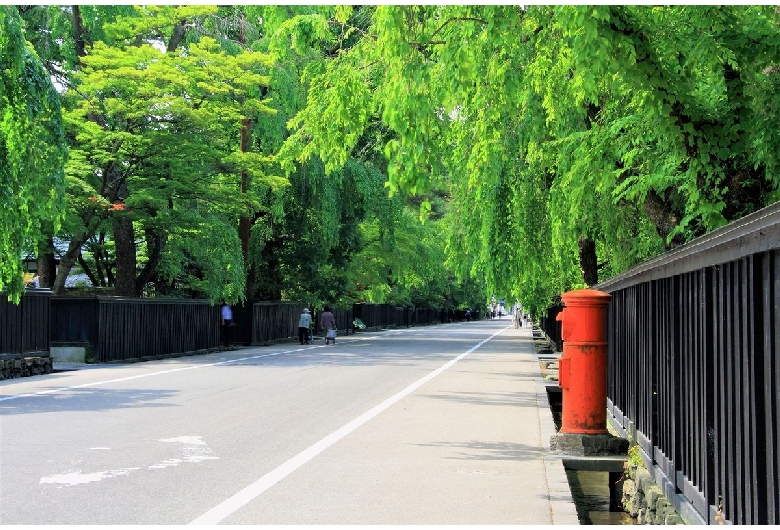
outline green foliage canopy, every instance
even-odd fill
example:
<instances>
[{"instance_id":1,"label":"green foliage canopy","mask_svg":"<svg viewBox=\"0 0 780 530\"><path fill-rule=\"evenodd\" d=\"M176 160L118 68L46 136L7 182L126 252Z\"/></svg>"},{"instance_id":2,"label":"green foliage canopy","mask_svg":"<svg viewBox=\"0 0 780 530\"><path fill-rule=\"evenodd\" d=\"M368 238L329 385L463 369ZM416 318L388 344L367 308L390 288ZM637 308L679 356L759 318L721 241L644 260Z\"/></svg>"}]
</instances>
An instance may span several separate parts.
<instances>
[{"instance_id":1,"label":"green foliage canopy","mask_svg":"<svg viewBox=\"0 0 780 530\"><path fill-rule=\"evenodd\" d=\"M12 301L18 302L24 289L22 263L23 252L35 249L41 224L47 222L59 223L64 205L64 182L63 165L67 156L63 131L59 97L32 46L25 41L20 17L14 6L0 6L0 290L5 290Z\"/></svg>"},{"instance_id":2,"label":"green foliage canopy","mask_svg":"<svg viewBox=\"0 0 780 530\"><path fill-rule=\"evenodd\" d=\"M453 193L448 248L450 259L461 275L484 276L491 290L511 294L537 313L562 291L584 286L578 245L585 240L595 242L603 278L613 275L634 264L778 199L777 128L768 124L777 114L780 53L777 10L760 6L377 6L358 40L311 73L307 106L289 123L294 131L281 153L289 163L320 155L328 172L341 167L356 148L363 133L378 119L391 132L385 144L390 189L419 194L443 185ZM337 21L329 20L334 35L343 31Z\"/></svg>"}]
</instances>

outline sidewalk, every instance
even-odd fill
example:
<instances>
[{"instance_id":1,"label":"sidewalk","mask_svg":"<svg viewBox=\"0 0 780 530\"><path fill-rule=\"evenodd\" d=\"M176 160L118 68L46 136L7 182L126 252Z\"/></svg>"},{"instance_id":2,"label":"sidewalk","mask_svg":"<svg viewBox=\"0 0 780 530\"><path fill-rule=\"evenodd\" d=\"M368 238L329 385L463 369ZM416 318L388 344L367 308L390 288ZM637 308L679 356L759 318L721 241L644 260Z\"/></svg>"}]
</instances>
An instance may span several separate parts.
<instances>
[{"instance_id":1,"label":"sidewalk","mask_svg":"<svg viewBox=\"0 0 780 530\"><path fill-rule=\"evenodd\" d=\"M429 440L440 452L437 460L459 459L471 480L459 481L457 488L467 488L473 501L468 524L533 524L580 525L561 457L550 452L550 438L556 431L545 385L556 383L545 382L537 358L531 328L515 329L511 327L429 383L423 395L412 397L430 402L428 416L441 418L442 425L453 423L459 426L457 430L424 434L448 441L446 445ZM441 488L452 489L454 481L445 468L440 470ZM509 320L501 324L511 325Z\"/></svg>"},{"instance_id":2,"label":"sidewalk","mask_svg":"<svg viewBox=\"0 0 780 530\"><path fill-rule=\"evenodd\" d=\"M369 525L580 525L562 461L550 453L550 437L556 432L530 329L512 329L510 320L495 323L495 331L510 327L432 379L307 464L306 473L292 475L253 501L252 507L223 521L227 524L250 524L263 519L264 524ZM296 495L304 491L321 491L319 496Z\"/></svg>"},{"instance_id":3,"label":"sidewalk","mask_svg":"<svg viewBox=\"0 0 780 530\"><path fill-rule=\"evenodd\" d=\"M550 438L556 431L530 328L514 329L509 319L496 322L496 330L509 326L497 336L434 378L400 403L384 412L378 425L356 437L342 442L351 446L340 448L365 458L361 466L378 466L388 503L375 509L385 512L380 521L373 515L367 524L497 524L580 525L561 458L550 453Z\"/></svg>"}]
</instances>

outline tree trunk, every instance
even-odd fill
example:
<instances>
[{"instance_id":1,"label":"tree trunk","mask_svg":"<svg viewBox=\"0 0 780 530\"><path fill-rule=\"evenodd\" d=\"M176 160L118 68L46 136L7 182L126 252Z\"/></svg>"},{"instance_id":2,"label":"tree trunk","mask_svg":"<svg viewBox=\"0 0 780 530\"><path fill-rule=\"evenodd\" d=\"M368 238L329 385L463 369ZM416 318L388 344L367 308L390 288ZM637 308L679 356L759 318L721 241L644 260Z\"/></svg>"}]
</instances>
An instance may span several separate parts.
<instances>
[{"instance_id":1,"label":"tree trunk","mask_svg":"<svg viewBox=\"0 0 780 530\"><path fill-rule=\"evenodd\" d=\"M180 20L174 28L167 46L166 51L170 53L176 50L178 46L184 39L186 31L186 20Z\"/></svg>"},{"instance_id":2,"label":"tree trunk","mask_svg":"<svg viewBox=\"0 0 780 530\"><path fill-rule=\"evenodd\" d=\"M248 256L251 233L252 220L248 216L244 215L239 218L239 238L241 242L244 267L248 269L249 258ZM251 123L249 119L242 119L240 133L240 153L246 153L248 149L248 143L249 131ZM248 271L245 287L245 295L250 298L256 278L255 271ZM240 28L239 41L242 45L246 45L246 19L245 14L242 10L240 17ZM248 173L242 169L240 188L241 193L247 193L249 181Z\"/></svg>"},{"instance_id":3,"label":"tree trunk","mask_svg":"<svg viewBox=\"0 0 780 530\"><path fill-rule=\"evenodd\" d=\"M136 250L134 232L131 218L126 215L118 215L112 221L114 236L116 256L116 279L114 292L116 296L132 297L137 295L136 288Z\"/></svg>"},{"instance_id":4,"label":"tree trunk","mask_svg":"<svg viewBox=\"0 0 780 530\"><path fill-rule=\"evenodd\" d=\"M244 264L248 263L248 255L249 243L251 232L251 221L249 217L245 216L241 216L239 220L239 237L241 242ZM250 125L250 121L246 119L241 120L240 143L240 150L243 154L247 152L248 137L248 133ZM247 193L249 178L246 171L242 169L241 176L241 180L240 189L241 193Z\"/></svg>"},{"instance_id":5,"label":"tree trunk","mask_svg":"<svg viewBox=\"0 0 780 530\"><path fill-rule=\"evenodd\" d=\"M590 287L598 283L598 267L595 242L591 239L583 236L578 240L580 264L584 282Z\"/></svg>"},{"instance_id":6,"label":"tree trunk","mask_svg":"<svg viewBox=\"0 0 780 530\"><path fill-rule=\"evenodd\" d=\"M99 235L97 244L93 247L92 252L95 265L95 272L96 280L99 282L94 285L104 287L114 284L114 279L111 260L108 254L105 250L104 244L105 246L106 233L102 230Z\"/></svg>"},{"instance_id":7,"label":"tree trunk","mask_svg":"<svg viewBox=\"0 0 780 530\"><path fill-rule=\"evenodd\" d=\"M679 222L679 218L671 211L663 197L659 195L653 190L649 190L642 205L645 212L655 227L657 232L662 239L667 251L685 243L683 236L678 234L670 241L668 240L669 236Z\"/></svg>"},{"instance_id":8,"label":"tree trunk","mask_svg":"<svg viewBox=\"0 0 780 530\"><path fill-rule=\"evenodd\" d=\"M67 252L61 257L53 287L53 294L60 295L64 293L65 285L66 280L73 266L76 262L81 251L81 247L88 237L84 231L72 236Z\"/></svg>"},{"instance_id":9,"label":"tree trunk","mask_svg":"<svg viewBox=\"0 0 780 530\"><path fill-rule=\"evenodd\" d=\"M155 275L157 267L161 260L163 250L167 241L167 237L151 230L146 230L146 234L147 248L149 256L146 264L136 279L136 293L141 294L145 286Z\"/></svg>"},{"instance_id":10,"label":"tree trunk","mask_svg":"<svg viewBox=\"0 0 780 530\"><path fill-rule=\"evenodd\" d=\"M53 237L49 236L46 239L38 244L37 265L37 273L39 280L39 286L43 288L52 288L54 285L56 274L55 250L53 241Z\"/></svg>"},{"instance_id":11,"label":"tree trunk","mask_svg":"<svg viewBox=\"0 0 780 530\"><path fill-rule=\"evenodd\" d=\"M82 269L89 279L93 286L101 286L102 283L97 274L93 272L89 266L84 259L81 253L78 256L78 262Z\"/></svg>"},{"instance_id":12,"label":"tree trunk","mask_svg":"<svg viewBox=\"0 0 780 530\"><path fill-rule=\"evenodd\" d=\"M79 5L72 5L73 22L72 20L73 28L76 56L80 58L86 56L86 43L84 37L84 27Z\"/></svg>"},{"instance_id":13,"label":"tree trunk","mask_svg":"<svg viewBox=\"0 0 780 530\"><path fill-rule=\"evenodd\" d=\"M247 299L251 299L255 296L257 279L257 267L254 263L248 267L246 283L245 288L245 295Z\"/></svg>"}]
</instances>

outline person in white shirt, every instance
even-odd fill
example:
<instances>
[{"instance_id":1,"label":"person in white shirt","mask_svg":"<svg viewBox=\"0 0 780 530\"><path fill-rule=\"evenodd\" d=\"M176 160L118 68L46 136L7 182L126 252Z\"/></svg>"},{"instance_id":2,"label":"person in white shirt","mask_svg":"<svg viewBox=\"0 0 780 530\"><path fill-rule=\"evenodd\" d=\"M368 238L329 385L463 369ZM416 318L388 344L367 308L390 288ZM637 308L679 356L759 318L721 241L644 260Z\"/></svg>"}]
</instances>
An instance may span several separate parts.
<instances>
[{"instance_id":1,"label":"person in white shirt","mask_svg":"<svg viewBox=\"0 0 780 530\"><path fill-rule=\"evenodd\" d=\"M233 319L232 310L230 304L224 303L221 309L221 324L222 338L224 345L226 349L230 347L230 339L229 335L230 331L230 328L233 324Z\"/></svg>"},{"instance_id":2,"label":"person in white shirt","mask_svg":"<svg viewBox=\"0 0 780 530\"><path fill-rule=\"evenodd\" d=\"M299 341L301 345L309 343L309 339L310 327L312 320L310 312L308 308L304 308L299 318L298 328L299 336Z\"/></svg>"}]
</instances>

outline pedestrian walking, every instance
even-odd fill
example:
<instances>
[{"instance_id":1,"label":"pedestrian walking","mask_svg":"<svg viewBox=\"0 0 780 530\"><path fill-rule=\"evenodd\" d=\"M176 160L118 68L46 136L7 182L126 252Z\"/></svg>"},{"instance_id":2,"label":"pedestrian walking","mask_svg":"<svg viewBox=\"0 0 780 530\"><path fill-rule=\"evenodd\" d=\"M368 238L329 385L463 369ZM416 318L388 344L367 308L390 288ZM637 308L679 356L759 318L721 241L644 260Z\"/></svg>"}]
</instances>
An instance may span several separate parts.
<instances>
[{"instance_id":1,"label":"pedestrian walking","mask_svg":"<svg viewBox=\"0 0 780 530\"><path fill-rule=\"evenodd\" d=\"M230 328L233 327L233 317L232 310L231 306L227 303L223 303L221 310L221 324L222 340L225 348L229 350L230 344Z\"/></svg>"},{"instance_id":2,"label":"pedestrian walking","mask_svg":"<svg viewBox=\"0 0 780 530\"><path fill-rule=\"evenodd\" d=\"M304 308L299 318L298 327L299 340L301 345L308 344L309 342L310 324L311 326L312 318L310 312L308 308Z\"/></svg>"},{"instance_id":3,"label":"pedestrian walking","mask_svg":"<svg viewBox=\"0 0 780 530\"><path fill-rule=\"evenodd\" d=\"M325 332L326 346L331 340L335 346L337 324L336 323L335 317L328 306L325 306L320 321L320 327Z\"/></svg>"},{"instance_id":4,"label":"pedestrian walking","mask_svg":"<svg viewBox=\"0 0 780 530\"><path fill-rule=\"evenodd\" d=\"M514 328L516 329L520 327L521 321L521 312L519 308L515 308L514 315Z\"/></svg>"}]
</instances>

